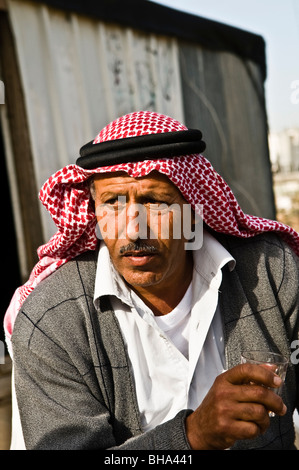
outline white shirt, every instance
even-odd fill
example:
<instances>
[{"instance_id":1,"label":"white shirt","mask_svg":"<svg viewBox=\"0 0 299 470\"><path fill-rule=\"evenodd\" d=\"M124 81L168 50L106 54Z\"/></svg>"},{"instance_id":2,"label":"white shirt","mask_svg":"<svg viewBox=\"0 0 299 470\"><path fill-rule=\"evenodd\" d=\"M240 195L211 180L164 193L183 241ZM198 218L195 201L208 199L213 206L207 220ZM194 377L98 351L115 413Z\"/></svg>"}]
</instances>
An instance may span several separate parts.
<instances>
[{"instance_id":1,"label":"white shirt","mask_svg":"<svg viewBox=\"0 0 299 470\"><path fill-rule=\"evenodd\" d=\"M172 418L182 409L193 409L197 408L219 374L225 369L225 360L222 324L218 304L218 292L222 279L222 267L228 263L230 270L234 269L235 261L225 248L213 237L204 230L203 245L199 250L193 252L194 264L192 281L183 298L174 310L166 315L157 318L132 289L130 290L112 265L107 247L102 243L99 251L94 296L95 305L101 295L110 295L112 306L120 325L132 369L143 430L147 431Z\"/></svg>"}]
</instances>

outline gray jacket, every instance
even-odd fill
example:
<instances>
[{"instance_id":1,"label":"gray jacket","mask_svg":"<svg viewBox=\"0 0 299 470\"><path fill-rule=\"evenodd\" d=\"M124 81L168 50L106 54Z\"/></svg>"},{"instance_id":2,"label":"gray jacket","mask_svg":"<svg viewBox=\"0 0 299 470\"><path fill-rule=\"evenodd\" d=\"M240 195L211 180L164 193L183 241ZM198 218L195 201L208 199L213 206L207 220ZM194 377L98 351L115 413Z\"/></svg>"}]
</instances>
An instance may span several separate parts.
<instances>
[{"instance_id":1,"label":"gray jacket","mask_svg":"<svg viewBox=\"0 0 299 470\"><path fill-rule=\"evenodd\" d=\"M146 433L142 432L134 384L125 347L117 320L107 298L102 299L99 311L95 310L93 299L97 252L88 252L64 265L40 284L25 302L17 318L13 335L13 347L16 388L25 442L28 449L109 449L188 450L189 446L186 438L184 422L190 410L183 410L171 420ZM220 305L223 322L227 368L239 364L241 349L271 349L289 356L291 341L298 339L299 291L298 259L282 241L274 235L263 235L246 240L225 236L217 237L237 261L236 267L232 272L224 268L220 297ZM290 364L284 389L284 399L289 411L284 417L271 418L271 426L265 434L253 440L238 441L233 449L294 449L293 409L298 405L298 365Z\"/></svg>"}]
</instances>

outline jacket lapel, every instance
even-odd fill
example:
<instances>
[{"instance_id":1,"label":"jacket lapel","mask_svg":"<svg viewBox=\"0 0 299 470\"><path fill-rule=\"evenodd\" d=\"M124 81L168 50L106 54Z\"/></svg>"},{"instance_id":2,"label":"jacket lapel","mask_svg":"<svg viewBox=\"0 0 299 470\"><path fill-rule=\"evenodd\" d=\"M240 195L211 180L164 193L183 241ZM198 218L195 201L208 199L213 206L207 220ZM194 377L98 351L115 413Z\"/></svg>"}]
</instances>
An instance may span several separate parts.
<instances>
[{"instance_id":1,"label":"jacket lapel","mask_svg":"<svg viewBox=\"0 0 299 470\"><path fill-rule=\"evenodd\" d=\"M254 349L269 349L265 336L258 322L258 316L254 314L238 275L236 269L231 272L226 268L223 269L223 279L220 291L220 307L222 315L225 345L226 367L228 369L240 363L241 352L245 350Z\"/></svg>"}]
</instances>

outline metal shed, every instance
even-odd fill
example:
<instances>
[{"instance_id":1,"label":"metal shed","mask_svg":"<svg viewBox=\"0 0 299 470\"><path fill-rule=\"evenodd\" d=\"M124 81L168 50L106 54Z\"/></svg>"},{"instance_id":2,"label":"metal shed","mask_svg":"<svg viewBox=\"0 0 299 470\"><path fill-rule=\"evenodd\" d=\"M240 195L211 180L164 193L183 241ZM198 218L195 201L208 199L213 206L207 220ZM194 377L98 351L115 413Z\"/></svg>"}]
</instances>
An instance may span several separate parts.
<instances>
[{"instance_id":1,"label":"metal shed","mask_svg":"<svg viewBox=\"0 0 299 470\"><path fill-rule=\"evenodd\" d=\"M8 264L13 265L13 274L7 279L6 298L7 302L16 283L26 279L36 259L36 248L51 236L55 229L38 200L38 189L49 176L64 165L74 162L82 145L93 138L103 126L120 115L137 110L153 110L167 114L182 121L189 127L202 129L207 146L205 155L231 186L244 211L256 215L273 218L275 214L271 172L268 148L267 122L264 94L264 81L266 76L265 43L260 36L206 19L184 13L144 0L101 0L101 2L72 0L65 1L57 0L40 1L0 0L0 76L5 88L5 104L1 105L2 155L2 196L6 206L7 220L12 211L13 217L9 224ZM12 263L11 251L16 246L18 254ZM3 188L7 174L9 187Z\"/></svg>"}]
</instances>

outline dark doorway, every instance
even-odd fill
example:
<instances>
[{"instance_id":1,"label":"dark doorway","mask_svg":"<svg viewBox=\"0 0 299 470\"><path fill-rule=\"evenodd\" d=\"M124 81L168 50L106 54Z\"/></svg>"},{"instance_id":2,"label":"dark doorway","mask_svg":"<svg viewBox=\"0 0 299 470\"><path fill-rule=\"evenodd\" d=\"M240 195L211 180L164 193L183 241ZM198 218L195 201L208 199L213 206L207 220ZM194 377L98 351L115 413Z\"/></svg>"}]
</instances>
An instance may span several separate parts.
<instances>
[{"instance_id":1,"label":"dark doorway","mask_svg":"<svg viewBox=\"0 0 299 470\"><path fill-rule=\"evenodd\" d=\"M0 196L1 218L0 233L1 247L0 264L2 273L0 287L0 340L4 342L4 334L3 321L5 313L15 289L20 285L20 271L17 248L15 227L14 222L12 205L9 186L8 175L6 164L5 153L2 130L0 125Z\"/></svg>"}]
</instances>

